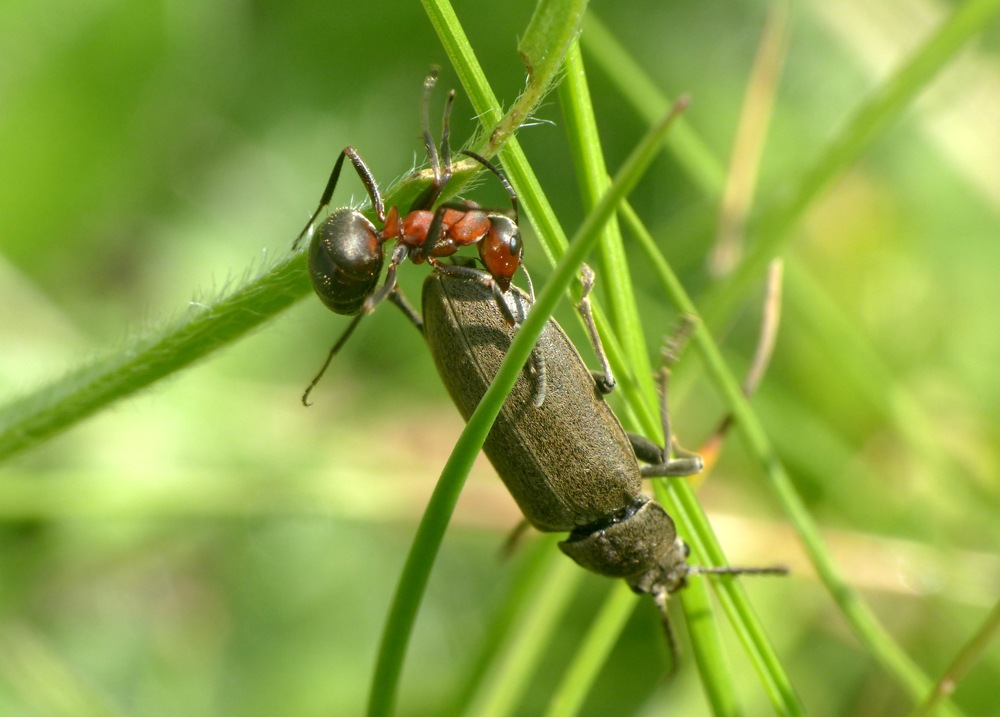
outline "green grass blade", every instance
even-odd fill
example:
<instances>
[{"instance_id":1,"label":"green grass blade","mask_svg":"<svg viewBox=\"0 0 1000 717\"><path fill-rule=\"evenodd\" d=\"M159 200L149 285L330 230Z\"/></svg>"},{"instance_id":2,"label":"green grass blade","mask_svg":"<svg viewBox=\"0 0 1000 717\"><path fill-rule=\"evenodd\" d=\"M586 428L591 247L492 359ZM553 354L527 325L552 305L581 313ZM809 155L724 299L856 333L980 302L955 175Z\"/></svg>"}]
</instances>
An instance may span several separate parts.
<instances>
[{"instance_id":1,"label":"green grass blade","mask_svg":"<svg viewBox=\"0 0 1000 717\"><path fill-rule=\"evenodd\" d=\"M804 714L804 710L780 662L755 615L738 581L727 578L713 581L716 593L758 673L773 703L780 714ZM706 517L689 486L682 481L656 482L656 494L691 532L693 554L706 565L724 565L728 563ZM653 266L670 301L684 313L698 316L695 307L653 240L631 207L625 204L622 214ZM705 360L710 376L723 393L725 399L740 422L740 415L733 406L736 399L747 405L737 381L725 364L706 327L698 320L691 338ZM765 466L778 462L773 450L755 453ZM686 595L682 592L680 597L688 608ZM642 427L649 431L657 429L653 425Z\"/></svg>"},{"instance_id":2,"label":"green grass blade","mask_svg":"<svg viewBox=\"0 0 1000 717\"><path fill-rule=\"evenodd\" d=\"M445 714L466 714L477 695L485 691L487 679L498 656L509 651L508 645L516 625L522 621L522 615L539 594L546 591L555 569L555 564L563 559L556 547L556 535L548 534L534 540L520 561L510 589L500 602L480 647L479 653L471 662L472 666L464 679L460 680L461 689Z\"/></svg>"},{"instance_id":3,"label":"green grass blade","mask_svg":"<svg viewBox=\"0 0 1000 717\"><path fill-rule=\"evenodd\" d=\"M617 217L605 226L598 252L599 280L598 287L605 299L616 334L623 343L632 375L637 378L646 396L654 392L652 372L633 290L633 284L627 263ZM567 56L565 78L560 87L560 98L584 207L587 212L594 207L610 183L599 136L579 47L574 45Z\"/></svg>"},{"instance_id":4,"label":"green grass blade","mask_svg":"<svg viewBox=\"0 0 1000 717\"><path fill-rule=\"evenodd\" d=\"M699 321L692 337L711 377L735 418L736 428L751 454L762 467L785 512L800 538L819 576L859 638L886 669L915 698L922 697L930 688L931 682L892 638L857 592L843 579L814 522L738 383L729 371L706 326ZM695 306L660 254L652 239L639 224L631 222L645 252L659 274L662 286L674 302L684 310L694 312ZM679 496L685 503L685 514L690 513L701 545L705 549L709 564L722 564L723 555L693 497L686 491ZM716 582L717 593L728 611L746 612L750 609L743 594L731 580ZM756 647L755 663L770 676L778 675L771 670L781 670L776 657L770 653L752 632L740 634L746 645L749 639ZM777 681L771 687L779 694L790 696L790 686ZM733 627L751 627L753 623L742 623L742 617Z\"/></svg>"},{"instance_id":5,"label":"green grass blade","mask_svg":"<svg viewBox=\"0 0 1000 717\"><path fill-rule=\"evenodd\" d=\"M594 12L590 10L584 20L583 47L623 95L628 103L649 123L653 122L676 101L667 97L649 78L647 73L632 57L600 20ZM676 131L671 133L665 141L666 148L708 199L714 204L721 195L721 190L725 182L725 167L701 140L687 121L682 118L677 123Z\"/></svg>"},{"instance_id":6,"label":"green grass blade","mask_svg":"<svg viewBox=\"0 0 1000 717\"><path fill-rule=\"evenodd\" d=\"M926 717L932 714L950 694L954 692L958 683L982 657L989 645L997 640L1000 635L1000 600L993 608L980 628L960 651L924 702L912 713L911 717Z\"/></svg>"},{"instance_id":7,"label":"green grass blade","mask_svg":"<svg viewBox=\"0 0 1000 717\"><path fill-rule=\"evenodd\" d=\"M571 147L573 151L585 206L592 206L607 188L608 179L587 86L586 76L578 47L574 47L568 56L566 79L560 89ZM641 322L632 287L620 232L616 222L605 227L601 255L603 270L601 277L605 285L605 293L609 298L618 335L625 342L632 375L645 378L640 387L647 406L656 404L652 375ZM712 707L726 710L730 713L737 700L729 671L721 663L721 640L716 623L706 617L711 611L707 600L699 600L696 593L683 600L687 611L696 606L701 619L692 622L690 628L705 689ZM593 656L580 654L579 661L594 660ZM608 642L604 640L603 647L610 649ZM646 416L656 413L648 410Z\"/></svg>"},{"instance_id":8,"label":"green grass blade","mask_svg":"<svg viewBox=\"0 0 1000 717\"><path fill-rule=\"evenodd\" d=\"M551 578L546 581L548 588L540 592L532 602L530 613L518 628L506 650L495 656L493 678L477 700L466 714L477 717L504 717L516 713L531 680L541 669L540 664L550 643L561 624L560 617L573 602L585 574L569 561L559 560L552 565Z\"/></svg>"},{"instance_id":9,"label":"green grass blade","mask_svg":"<svg viewBox=\"0 0 1000 717\"><path fill-rule=\"evenodd\" d=\"M637 603L635 594L621 581L615 584L588 632L575 652L576 657L566 672L558 689L554 692L544 717L571 717L579 713L591 687L623 630Z\"/></svg>"},{"instance_id":10,"label":"green grass blade","mask_svg":"<svg viewBox=\"0 0 1000 717\"><path fill-rule=\"evenodd\" d=\"M968 0L956 8L952 14L872 96L856 110L844 128L824 149L817 160L792 184L793 190L788 196L772 199L751 222L750 233L754 238L744 260L725 284L707 300L704 312L705 320L712 326L719 326L743 297L748 287L763 275L770 260L782 252L792 238L792 231L804 213L833 181L858 160L865 151L896 122L937 74L1000 13L1000 0Z\"/></svg>"},{"instance_id":11,"label":"green grass blade","mask_svg":"<svg viewBox=\"0 0 1000 717\"><path fill-rule=\"evenodd\" d=\"M199 359L241 337L307 294L310 286L304 265L304 255L284 259L227 294L212 300L193 302L188 312L177 321L130 342L111 355L79 369L52 384L7 405L0 412L0 461L26 450L69 428L116 401L146 388L157 381L190 365Z\"/></svg>"}]
</instances>

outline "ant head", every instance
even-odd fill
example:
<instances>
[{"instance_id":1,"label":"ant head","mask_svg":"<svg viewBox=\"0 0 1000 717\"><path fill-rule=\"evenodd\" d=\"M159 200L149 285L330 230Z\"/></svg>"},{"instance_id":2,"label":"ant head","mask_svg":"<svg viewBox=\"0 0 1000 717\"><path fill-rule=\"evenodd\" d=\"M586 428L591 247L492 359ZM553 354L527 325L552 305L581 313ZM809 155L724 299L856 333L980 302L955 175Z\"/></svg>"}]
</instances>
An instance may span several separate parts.
<instances>
[{"instance_id":1,"label":"ant head","mask_svg":"<svg viewBox=\"0 0 1000 717\"><path fill-rule=\"evenodd\" d=\"M523 251L518 225L510 218L502 214L490 214L491 227L488 234L479 244L479 253L481 261L497 283L502 292L507 292L513 276L522 263Z\"/></svg>"}]
</instances>

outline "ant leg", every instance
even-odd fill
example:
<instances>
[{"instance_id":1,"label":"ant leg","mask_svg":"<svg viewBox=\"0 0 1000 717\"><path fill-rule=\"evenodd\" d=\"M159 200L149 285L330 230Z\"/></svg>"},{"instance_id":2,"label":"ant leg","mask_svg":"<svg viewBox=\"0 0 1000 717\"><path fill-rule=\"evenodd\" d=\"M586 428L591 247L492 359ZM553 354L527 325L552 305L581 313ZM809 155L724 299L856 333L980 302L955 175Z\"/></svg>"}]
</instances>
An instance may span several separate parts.
<instances>
[{"instance_id":1,"label":"ant leg","mask_svg":"<svg viewBox=\"0 0 1000 717\"><path fill-rule=\"evenodd\" d=\"M491 274L484 270L474 267L443 263L430 256L427 260L434 265L436 270L443 274L459 277L464 277L478 282L491 290L498 308L508 325L519 326L522 320L515 317L503 294L500 290Z\"/></svg>"},{"instance_id":2,"label":"ant leg","mask_svg":"<svg viewBox=\"0 0 1000 717\"><path fill-rule=\"evenodd\" d=\"M353 165L359 177L366 188L379 221L384 224L385 216L383 201L376 182L371 172L355 149L348 145L342 151L335 164L317 208L295 240L292 247L293 251L297 249L301 241L310 229L322 210L329 204L338 181L345 158L350 158Z\"/></svg>"},{"instance_id":3,"label":"ant leg","mask_svg":"<svg viewBox=\"0 0 1000 717\"><path fill-rule=\"evenodd\" d=\"M520 316L514 317L503 291L488 272L481 272L485 284L487 279L496 304L504 316L506 321L514 326L515 330L519 328L526 316L526 309L519 294L511 293L511 297L516 305ZM547 370L543 355L535 345L532 349L529 359L530 363L529 369L535 380L536 385L534 393L533 404L536 408L542 408L547 388ZM529 277L530 299L533 304L534 294Z\"/></svg>"},{"instance_id":4,"label":"ant leg","mask_svg":"<svg viewBox=\"0 0 1000 717\"><path fill-rule=\"evenodd\" d=\"M532 304L535 302L535 295L531 278L529 273L524 265L521 265L521 270L524 275L528 290L528 294Z\"/></svg>"},{"instance_id":5,"label":"ant leg","mask_svg":"<svg viewBox=\"0 0 1000 717\"><path fill-rule=\"evenodd\" d=\"M379 303L392 293L396 288L396 283L397 269L398 265L404 262L409 253L410 247L402 243L398 243L395 248L391 257L387 271L385 281L380 288L366 298L362 307L361 312L363 314L371 313Z\"/></svg>"},{"instance_id":6,"label":"ant leg","mask_svg":"<svg viewBox=\"0 0 1000 717\"><path fill-rule=\"evenodd\" d=\"M302 404L307 407L312 405L308 400L311 392L321 379L332 362L333 359L356 329L362 318L366 315L364 311L355 316L348 327L333 346L320 370L314 377L305 390L301 398Z\"/></svg>"},{"instance_id":7,"label":"ant leg","mask_svg":"<svg viewBox=\"0 0 1000 717\"><path fill-rule=\"evenodd\" d=\"M529 369L535 380L536 385L534 393L533 404L536 408L541 408L544 403L547 386L547 370L543 355L535 345L532 349L529 359L530 363ZM515 330L519 328L526 316L526 310L520 295L512 293L511 297L518 308L519 317L514 317L503 291L497 282L490 277L490 283L495 302L500 309L505 318L510 317ZM529 277L530 297L533 304L534 295ZM488 277L488 272L482 272Z\"/></svg>"},{"instance_id":8,"label":"ant leg","mask_svg":"<svg viewBox=\"0 0 1000 717\"><path fill-rule=\"evenodd\" d=\"M439 181L439 192L450 181L452 174L452 164L450 144L450 116L455 96L455 91L451 90L447 99L444 112L442 125L441 148L441 173Z\"/></svg>"},{"instance_id":9,"label":"ant leg","mask_svg":"<svg viewBox=\"0 0 1000 717\"><path fill-rule=\"evenodd\" d=\"M346 343L362 320L372 309L363 310L355 316L347 328L330 350L327 357L322 366L306 388L301 398L303 405L308 407L312 405L308 400L311 392L321 379L331 364L334 358ZM423 332L423 324L416 312L393 282L391 289L387 292L390 300L400 308L414 324L419 331Z\"/></svg>"},{"instance_id":10,"label":"ant leg","mask_svg":"<svg viewBox=\"0 0 1000 717\"><path fill-rule=\"evenodd\" d=\"M430 132L429 121L429 111L430 97L438 79L439 73L439 68L434 66L424 82L421 106L421 113L422 135L430 166L433 172L435 183L440 181L440 172L439 159L433 138Z\"/></svg>"},{"instance_id":11,"label":"ant leg","mask_svg":"<svg viewBox=\"0 0 1000 717\"><path fill-rule=\"evenodd\" d=\"M534 393L533 404L536 408L541 408L544 403L547 386L547 371L544 357L536 345L532 349L530 356L530 370L534 377L536 384ZM501 308L501 313L510 312L512 317L506 298L497 281L493 280L491 285L495 303ZM518 329L526 316L526 309L520 295L512 292L511 296L518 309L519 316L514 318L513 326ZM526 269L522 266L529 288L530 305L534 303L534 292L532 283Z\"/></svg>"},{"instance_id":12,"label":"ant leg","mask_svg":"<svg viewBox=\"0 0 1000 717\"><path fill-rule=\"evenodd\" d=\"M517 196L513 188L498 167L484 157L467 150L461 150L461 153L472 158L493 173L505 188L511 200L513 219L507 213L490 211L485 214L491 223L488 233L479 239L479 254L481 260L488 270L501 285L501 289L505 291L518 267L522 265L523 248L519 231L519 206Z\"/></svg>"},{"instance_id":13,"label":"ant leg","mask_svg":"<svg viewBox=\"0 0 1000 717\"><path fill-rule=\"evenodd\" d=\"M596 327L589 298L595 279L594 271L586 264L582 264L581 269L581 275L582 294L577 309L584 323L601 367L601 372L591 372L599 390L603 394L611 393L617 385L608 359Z\"/></svg>"},{"instance_id":14,"label":"ant leg","mask_svg":"<svg viewBox=\"0 0 1000 717\"><path fill-rule=\"evenodd\" d=\"M404 298L395 296L398 292L396 285L396 266L406 259L408 247L398 243L391 258L385 281L378 291L367 297L360 310L348 327L331 349L323 365L307 387L302 396L302 405L311 406L308 398L312 390L318 383L329 367L333 359L356 329L362 318L373 311L376 305L388 295L392 297L394 302L413 318L417 314L410 306L408 312L397 299L401 299L403 303L409 306ZM414 322L422 332L422 323L418 316Z\"/></svg>"},{"instance_id":15,"label":"ant leg","mask_svg":"<svg viewBox=\"0 0 1000 717\"><path fill-rule=\"evenodd\" d=\"M451 207L445 204L437 207L427 230L423 243L417 247L413 248L412 261L416 263L430 260L438 244L442 237L443 220L445 212Z\"/></svg>"},{"instance_id":16,"label":"ant leg","mask_svg":"<svg viewBox=\"0 0 1000 717\"><path fill-rule=\"evenodd\" d=\"M400 288L397 286L387 295L387 300L396 305L421 333L424 331L422 318L404 296Z\"/></svg>"}]
</instances>

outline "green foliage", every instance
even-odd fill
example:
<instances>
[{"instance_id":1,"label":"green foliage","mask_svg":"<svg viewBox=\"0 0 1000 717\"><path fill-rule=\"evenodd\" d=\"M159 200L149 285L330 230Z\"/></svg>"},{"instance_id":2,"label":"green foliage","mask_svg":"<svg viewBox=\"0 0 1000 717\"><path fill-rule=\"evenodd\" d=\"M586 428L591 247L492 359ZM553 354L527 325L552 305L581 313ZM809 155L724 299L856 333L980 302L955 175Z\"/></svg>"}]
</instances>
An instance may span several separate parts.
<instances>
[{"instance_id":1,"label":"green foliage","mask_svg":"<svg viewBox=\"0 0 1000 717\"><path fill-rule=\"evenodd\" d=\"M19 0L0 11L6 72L0 139L6 182L0 250L0 387L8 398L0 410L0 714L358 714L364 710L400 714L759 714L902 714L914 708L952 661L964 679L940 714L990 714L1000 661L987 647L996 628L998 508L996 274L1000 220L994 114L998 72L994 0L973 0L924 28L902 24L886 35L862 3L798 9L781 26L782 6L620 3L583 16L582 54L572 42L584 4L566 1L451 7L429 1L383 14L362 6L169 7L74 5L59 13ZM658 432L652 374L658 344L681 312L703 315L671 390L675 430L693 446L730 410L738 421L721 461L703 482L656 487L700 563L787 563L794 575L786 580L692 578L674 629L690 636L680 670L670 681L655 609L620 586L584 573L559 555L550 536L527 538L512 560L495 557L518 512L485 464L457 496L489 422L462 432L417 334L389 307L366 319L304 411L297 397L346 320L327 314L310 296L302 256L287 253L343 144L358 148L394 202L419 192L419 84L431 64L443 65L441 87L460 86L452 125L455 142L499 158L519 193L540 309L524 327L521 355L585 257L598 269L599 324L621 384L614 404L630 429ZM787 262L783 321L772 368L749 404L737 384L753 350L763 269L778 254ZM693 100L621 212L625 232L607 220L609 181L681 93ZM762 37L782 56L759 166L740 154L746 92L764 75L750 69ZM747 187L743 257L731 274L708 271L735 165L760 170ZM504 206L504 194L463 167L454 188L486 205ZM364 194L352 175L338 189L334 206ZM425 270L407 265L399 272L412 297Z\"/></svg>"}]
</instances>

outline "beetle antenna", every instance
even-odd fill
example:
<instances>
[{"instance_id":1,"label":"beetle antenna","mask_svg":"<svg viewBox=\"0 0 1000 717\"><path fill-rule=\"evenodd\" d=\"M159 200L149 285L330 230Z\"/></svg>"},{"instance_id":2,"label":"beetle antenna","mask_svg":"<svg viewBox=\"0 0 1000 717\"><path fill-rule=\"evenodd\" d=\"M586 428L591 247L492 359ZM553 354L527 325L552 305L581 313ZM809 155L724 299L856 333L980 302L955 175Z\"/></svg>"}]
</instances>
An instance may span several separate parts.
<instances>
[{"instance_id":1,"label":"beetle antenna","mask_svg":"<svg viewBox=\"0 0 1000 717\"><path fill-rule=\"evenodd\" d=\"M672 663L667 676L672 676L678 669L680 662L680 651L670 617L668 607L669 592L661 589L650 594L661 614L661 621L665 639L670 652ZM686 575L693 575L699 574L736 575L751 574L758 575L788 575L789 569L784 566L758 567L708 566L686 565Z\"/></svg>"},{"instance_id":2,"label":"beetle antenna","mask_svg":"<svg viewBox=\"0 0 1000 717\"><path fill-rule=\"evenodd\" d=\"M742 575L746 574L759 575L788 575L790 571L787 566L751 567L721 566L688 566L688 574Z\"/></svg>"}]
</instances>

